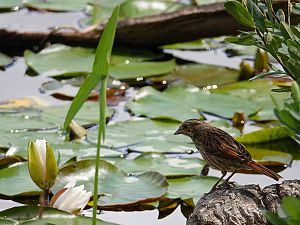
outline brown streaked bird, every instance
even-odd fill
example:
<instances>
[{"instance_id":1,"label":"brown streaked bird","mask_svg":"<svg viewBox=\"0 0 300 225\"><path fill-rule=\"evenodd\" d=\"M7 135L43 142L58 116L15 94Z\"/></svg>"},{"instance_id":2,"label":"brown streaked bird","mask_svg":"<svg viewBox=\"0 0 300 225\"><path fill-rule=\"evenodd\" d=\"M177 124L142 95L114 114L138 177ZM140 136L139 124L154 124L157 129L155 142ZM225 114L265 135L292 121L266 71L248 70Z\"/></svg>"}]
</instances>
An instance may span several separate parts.
<instances>
[{"instance_id":1,"label":"brown streaked bird","mask_svg":"<svg viewBox=\"0 0 300 225\"><path fill-rule=\"evenodd\" d=\"M187 136L191 138L195 146L209 166L222 172L222 176L212 188L212 190L217 186L222 179L226 176L227 172L232 172L230 176L224 182L228 182L231 177L240 169L244 169L253 170L259 173L265 174L267 176L276 180L277 182L281 176L269 169L264 166L253 161L250 154L242 144L237 141L230 135L226 132L207 123L196 119L188 119L182 123L174 135L182 134Z\"/></svg>"}]
</instances>

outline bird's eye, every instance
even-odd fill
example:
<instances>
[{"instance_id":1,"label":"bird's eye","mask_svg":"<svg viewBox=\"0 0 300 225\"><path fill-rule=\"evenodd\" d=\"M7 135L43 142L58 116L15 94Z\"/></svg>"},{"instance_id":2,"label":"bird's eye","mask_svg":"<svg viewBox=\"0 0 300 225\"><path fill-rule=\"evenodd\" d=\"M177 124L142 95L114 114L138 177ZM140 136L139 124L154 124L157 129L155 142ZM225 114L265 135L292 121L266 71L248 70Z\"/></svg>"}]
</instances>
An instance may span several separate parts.
<instances>
[{"instance_id":1,"label":"bird's eye","mask_svg":"<svg viewBox=\"0 0 300 225\"><path fill-rule=\"evenodd\" d=\"M186 124L182 124L181 128L182 126L182 129L186 129L187 127L187 125Z\"/></svg>"}]
</instances>

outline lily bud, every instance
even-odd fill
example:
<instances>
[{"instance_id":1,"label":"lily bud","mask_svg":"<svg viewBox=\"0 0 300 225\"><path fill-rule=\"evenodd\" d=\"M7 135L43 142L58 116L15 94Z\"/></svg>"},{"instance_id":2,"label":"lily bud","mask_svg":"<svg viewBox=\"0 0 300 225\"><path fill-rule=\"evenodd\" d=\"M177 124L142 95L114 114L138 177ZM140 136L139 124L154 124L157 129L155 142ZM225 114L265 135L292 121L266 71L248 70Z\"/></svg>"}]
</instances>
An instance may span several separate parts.
<instances>
[{"instance_id":1,"label":"lily bud","mask_svg":"<svg viewBox=\"0 0 300 225\"><path fill-rule=\"evenodd\" d=\"M35 183L38 186L43 190L48 190L54 185L56 177L58 172L57 168L57 164L53 151L51 147L47 142L46 140L37 140L34 142L30 141L28 147L28 167L30 175L32 179Z\"/></svg>"},{"instance_id":2,"label":"lily bud","mask_svg":"<svg viewBox=\"0 0 300 225\"><path fill-rule=\"evenodd\" d=\"M77 187L75 187L76 183L76 181L71 181L62 189L55 194L52 198L50 202L50 205L61 210L69 212L77 215L78 214L83 210L89 201L90 198L92 193L85 190L84 189L84 185L81 185Z\"/></svg>"}]
</instances>

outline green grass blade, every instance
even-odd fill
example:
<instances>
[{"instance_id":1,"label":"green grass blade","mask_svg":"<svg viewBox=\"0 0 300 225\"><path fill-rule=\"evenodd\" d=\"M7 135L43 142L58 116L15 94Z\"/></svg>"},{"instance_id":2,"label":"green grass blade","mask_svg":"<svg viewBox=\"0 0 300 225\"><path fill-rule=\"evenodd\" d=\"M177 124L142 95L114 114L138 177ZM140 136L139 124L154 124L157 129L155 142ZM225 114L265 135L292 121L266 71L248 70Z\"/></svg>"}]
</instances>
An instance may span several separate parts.
<instances>
[{"instance_id":1,"label":"green grass blade","mask_svg":"<svg viewBox=\"0 0 300 225\"><path fill-rule=\"evenodd\" d=\"M71 121L75 116L81 107L88 97L91 91L104 77L108 75L109 63L116 29L119 11L119 5L114 10L110 19L107 24L105 29L102 35L97 48L92 72L81 86L70 107L64 122L63 129L66 130L68 126Z\"/></svg>"}]
</instances>

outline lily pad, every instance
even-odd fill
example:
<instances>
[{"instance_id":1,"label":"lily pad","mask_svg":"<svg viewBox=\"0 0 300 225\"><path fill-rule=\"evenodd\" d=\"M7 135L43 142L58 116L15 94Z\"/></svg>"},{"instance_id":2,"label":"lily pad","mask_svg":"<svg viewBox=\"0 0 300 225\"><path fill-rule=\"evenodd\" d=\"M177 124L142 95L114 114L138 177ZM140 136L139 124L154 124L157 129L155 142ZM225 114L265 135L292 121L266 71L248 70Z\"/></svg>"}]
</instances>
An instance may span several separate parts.
<instances>
[{"instance_id":1,"label":"lily pad","mask_svg":"<svg viewBox=\"0 0 300 225\"><path fill-rule=\"evenodd\" d=\"M94 50L80 47L71 47L59 44L55 44L37 53L27 50L24 55L27 65L36 72L41 75L51 76L57 78L63 78L86 75L91 72L94 59ZM125 48L114 50L111 58L110 73L111 76L117 79L130 79L140 77L145 77L164 74L171 72L176 65L174 60L158 61L145 61L162 56L160 55L149 54L149 51L145 51L145 55L140 51ZM132 52L136 54L131 55Z\"/></svg>"},{"instance_id":2,"label":"lily pad","mask_svg":"<svg viewBox=\"0 0 300 225\"><path fill-rule=\"evenodd\" d=\"M63 1L63 2L60 0L49 0L45 1L35 0L22 0L23 4L27 7L36 9L40 10L59 11L76 11L83 10L87 3L91 1L88 0L71 0Z\"/></svg>"},{"instance_id":3,"label":"lily pad","mask_svg":"<svg viewBox=\"0 0 300 225\"><path fill-rule=\"evenodd\" d=\"M275 106L272 101L270 95L272 95L281 106L286 100L290 98L290 93L286 92L271 92L271 89L276 88L271 81L265 80L257 80L255 81L246 81L238 82L219 88L212 90L214 92L222 93L226 93L231 95L238 96L244 99L253 101L262 108L258 112L258 113L251 116L250 119L257 120L277 120L277 119L273 112Z\"/></svg>"},{"instance_id":4,"label":"lily pad","mask_svg":"<svg viewBox=\"0 0 300 225\"><path fill-rule=\"evenodd\" d=\"M1 183L0 190L0 195L10 196L23 195L37 195L42 191L39 187L34 184L30 177L28 170L28 164L26 163L19 163L14 165L7 168L3 168L5 169L0 170Z\"/></svg>"},{"instance_id":5,"label":"lily pad","mask_svg":"<svg viewBox=\"0 0 300 225\"><path fill-rule=\"evenodd\" d=\"M194 176L192 177L178 178L172 179L168 179L168 181L169 185L167 194L164 196L171 199L175 199L179 198L183 200L192 199L195 205L197 202L204 194L209 192L214 184L218 181L219 178L215 177L203 176Z\"/></svg>"},{"instance_id":6,"label":"lily pad","mask_svg":"<svg viewBox=\"0 0 300 225\"><path fill-rule=\"evenodd\" d=\"M0 52L0 68L3 68L7 65L12 63L13 62L13 58L10 57ZM1 10L1 6L0 4L0 8ZM1 5L1 1L0 3Z\"/></svg>"},{"instance_id":7,"label":"lily pad","mask_svg":"<svg viewBox=\"0 0 300 225\"><path fill-rule=\"evenodd\" d=\"M211 38L207 39L200 39L188 42L184 42L172 44L161 46L162 49L170 49L187 50L206 50L210 49L219 48L223 46L225 44L221 44L220 41L214 39L214 38Z\"/></svg>"},{"instance_id":8,"label":"lily pad","mask_svg":"<svg viewBox=\"0 0 300 225\"><path fill-rule=\"evenodd\" d=\"M133 160L129 160L125 159L117 161L115 165L121 169L129 173L135 173L147 171L156 171L168 177L178 176L199 175L205 164L205 161L195 158L184 158L180 157L172 158L168 158L164 155L159 153L144 153L139 156Z\"/></svg>"},{"instance_id":9,"label":"lily pad","mask_svg":"<svg viewBox=\"0 0 300 225\"><path fill-rule=\"evenodd\" d=\"M43 131L49 128L56 128L60 127L63 123L67 112L69 107L69 104L65 105L46 107L42 107L30 108L30 107L14 109L7 110L7 109L0 110L0 123L3 125L0 127L0 131L8 132L12 132L17 130L21 131L25 129L26 130L38 130ZM86 124L97 123L99 119L99 104L92 102L86 102L76 116L75 120L82 125ZM110 108L108 108L107 113L107 119L113 115L113 110Z\"/></svg>"},{"instance_id":10,"label":"lily pad","mask_svg":"<svg viewBox=\"0 0 300 225\"><path fill-rule=\"evenodd\" d=\"M132 151L144 152L179 153L188 153L192 152L196 150L191 140L187 137L182 135L178 136L174 136L174 132L178 129L180 123L173 121L164 121L144 119L134 120L114 123L107 125L106 138L104 144L107 146L114 148L118 148L125 147ZM231 127L224 123L220 124L214 124L234 136L240 135L237 129ZM97 139L97 129L89 129L88 132L88 140L96 143Z\"/></svg>"},{"instance_id":11,"label":"lily pad","mask_svg":"<svg viewBox=\"0 0 300 225\"><path fill-rule=\"evenodd\" d=\"M177 66L174 72L168 75L161 77L162 80L168 80L170 81L178 79L184 81L185 83L194 85L200 87L208 86L210 88L215 88L216 84L218 86L222 84L234 82L238 80L239 75L239 71L219 66L210 65L206 64L186 64L188 65Z\"/></svg>"},{"instance_id":12,"label":"lily pad","mask_svg":"<svg viewBox=\"0 0 300 225\"><path fill-rule=\"evenodd\" d=\"M14 8L22 5L22 0L0 0L0 10L3 11L10 10Z\"/></svg>"},{"instance_id":13,"label":"lily pad","mask_svg":"<svg viewBox=\"0 0 300 225\"><path fill-rule=\"evenodd\" d=\"M88 26L102 22L109 17L114 7L118 4L120 4L120 15L119 13L120 18L134 18L155 15L162 13L171 12L186 6L186 4L184 4L172 1L160 0L151 0L153 1L145 0L126 0L110 1L106 1L96 2L89 10L89 17L80 20L80 24L84 26Z\"/></svg>"},{"instance_id":14,"label":"lily pad","mask_svg":"<svg viewBox=\"0 0 300 225\"><path fill-rule=\"evenodd\" d=\"M53 208L47 207L43 207L43 217L38 219L38 214L41 209L37 206L19 206L21 207L16 207L5 210L0 212L0 217L7 219L11 219L9 220L14 221L17 223L4 223L6 224L25 224L29 225L37 224L35 225L48 224L62 225L71 224L75 224L88 225L92 223L92 218L87 217L83 216L76 216L60 210ZM112 225L114 224L97 219L96 225Z\"/></svg>"},{"instance_id":15,"label":"lily pad","mask_svg":"<svg viewBox=\"0 0 300 225\"><path fill-rule=\"evenodd\" d=\"M251 132L235 138L235 139L244 144L253 144L266 142L270 142L272 141L286 138L290 136L290 132L289 132L288 128L281 126L276 126L278 127L266 128L262 129L257 131Z\"/></svg>"},{"instance_id":16,"label":"lily pad","mask_svg":"<svg viewBox=\"0 0 300 225\"><path fill-rule=\"evenodd\" d=\"M290 164L292 162L293 158L291 154L279 151L275 151L267 149L263 149L250 147L247 147L247 149L251 155L254 160L255 158L255 161L267 166L286 166Z\"/></svg>"},{"instance_id":17,"label":"lily pad","mask_svg":"<svg viewBox=\"0 0 300 225\"><path fill-rule=\"evenodd\" d=\"M205 92L194 86L173 86L168 88L163 92L158 91L151 87L145 87L140 89L133 100L128 102L125 106L129 109L136 115L141 116L146 116L152 118L158 118L171 119L179 121L183 121L187 119L200 117L200 112L206 112L231 119L235 112L242 111L248 116L258 111L258 106L254 101L248 100L235 96L226 94L218 93Z\"/></svg>"},{"instance_id":18,"label":"lily pad","mask_svg":"<svg viewBox=\"0 0 300 225\"><path fill-rule=\"evenodd\" d=\"M130 176L115 166L105 161L101 160L99 169L100 171L99 177L100 181L99 190L100 196L98 204L102 207L107 207L125 206L154 201L166 193L168 184L163 176L156 172L147 172L134 176ZM86 190L93 191L94 180L95 160L83 160L66 166L60 169L56 182L53 188L54 192L58 191L66 185L70 180L77 180L77 185L84 184Z\"/></svg>"}]
</instances>

